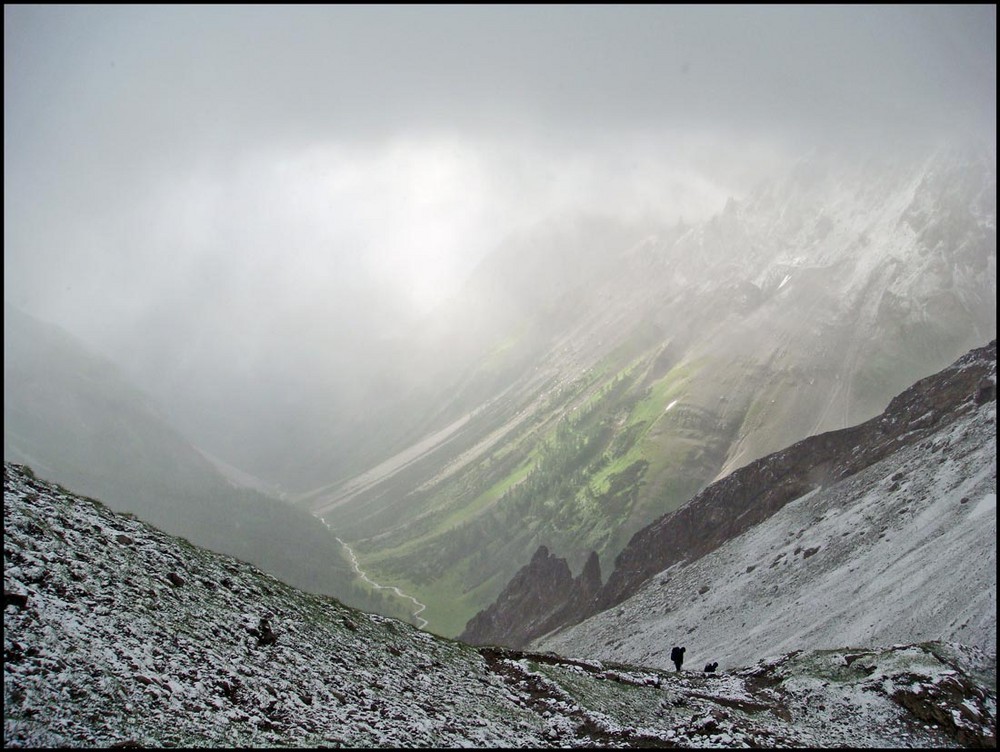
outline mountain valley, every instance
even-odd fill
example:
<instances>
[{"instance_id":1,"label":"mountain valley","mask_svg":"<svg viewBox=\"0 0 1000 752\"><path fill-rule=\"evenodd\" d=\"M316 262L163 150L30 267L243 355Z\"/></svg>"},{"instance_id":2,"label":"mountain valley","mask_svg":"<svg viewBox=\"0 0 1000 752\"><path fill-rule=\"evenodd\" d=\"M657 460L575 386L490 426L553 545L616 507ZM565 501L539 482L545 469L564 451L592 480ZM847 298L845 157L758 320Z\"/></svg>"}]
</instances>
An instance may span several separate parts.
<instances>
[{"instance_id":1,"label":"mountain valley","mask_svg":"<svg viewBox=\"0 0 1000 752\"><path fill-rule=\"evenodd\" d=\"M579 571L594 550L605 572L635 532L733 471L808 436L853 425L878 415L895 394L995 335L995 167L988 150L944 150L917 162L841 166L819 156L804 160L784 179L769 182L707 223L642 236L637 226L630 246L609 247L602 263L572 260L582 231L546 235L549 261L538 261L532 243L507 248L470 281L468 297L450 320L489 321L467 311L503 307L505 298L518 301L520 317L497 315L498 324L476 330L483 354L463 368L447 361L460 378L430 400L439 410L437 441L417 442L390 467L299 495L299 503L325 518L354 548L368 569L426 602L430 630L457 635L471 615L489 604L542 544ZM618 237L607 231L590 233L606 242ZM446 336L432 352L449 352Z\"/></svg>"}]
</instances>

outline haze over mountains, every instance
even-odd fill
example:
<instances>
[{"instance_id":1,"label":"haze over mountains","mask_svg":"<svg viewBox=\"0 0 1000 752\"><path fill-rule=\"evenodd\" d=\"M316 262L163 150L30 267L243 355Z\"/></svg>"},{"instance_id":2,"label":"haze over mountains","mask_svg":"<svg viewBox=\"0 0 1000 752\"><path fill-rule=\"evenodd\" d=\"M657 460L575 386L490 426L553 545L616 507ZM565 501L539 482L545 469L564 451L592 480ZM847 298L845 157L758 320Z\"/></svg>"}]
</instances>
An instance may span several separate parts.
<instances>
[{"instance_id":1,"label":"haze over mountains","mask_svg":"<svg viewBox=\"0 0 1000 752\"><path fill-rule=\"evenodd\" d=\"M830 384L811 384L820 395L799 399L830 400L828 413L807 427L819 430L847 425L879 412L887 399L913 381L988 340L995 329L995 265L995 146L959 143L935 152L863 158L817 152L800 160L788 173L770 175L745 200L733 200L711 221L692 226L591 215L556 217L509 239L479 265L459 295L423 321L394 337L374 339L363 356L322 375L329 382L303 386L311 404L286 406L285 430L237 432L240 440L208 447L238 465L300 493L372 466L399 448L479 407L534 369L556 369L563 379L571 379L633 337L655 338L659 344L687 339L708 351L741 348L763 363L759 350L803 349L821 342L835 370ZM745 462L782 446L804 429L771 438L765 447L741 446L737 461ZM833 383L843 371L870 370L853 400L845 392L851 385ZM892 384L879 385L878 358L883 342L895 349L882 355L903 368L892 370ZM954 331L965 332L962 342L946 344ZM869 363L853 370L842 359ZM249 412L275 410L276 406L260 405ZM921 358L934 359L934 367L921 366Z\"/></svg>"},{"instance_id":2,"label":"haze over mountains","mask_svg":"<svg viewBox=\"0 0 1000 752\"><path fill-rule=\"evenodd\" d=\"M85 745L388 746L996 746L996 6L607 5L5 6L4 153L5 746ZM685 669L671 670L670 648L687 645Z\"/></svg>"},{"instance_id":3,"label":"haze over mountains","mask_svg":"<svg viewBox=\"0 0 1000 752\"><path fill-rule=\"evenodd\" d=\"M447 389L418 403L438 411L411 452L354 481L324 484L301 498L347 538L377 574L420 595L433 629L455 634L543 544L578 571L591 551L598 551L604 571L634 532L661 514L677 508L714 479L807 436L857 423L878 414L899 391L996 335L995 151L990 147L946 149L913 161L840 162L814 155L704 224L644 234L649 228L631 227L631 239L579 225L545 237L546 256L528 241L497 253L472 282L451 337L463 344L461 323L483 321L471 299L500 314L474 332L481 355L439 374ZM573 252L581 235L619 242L602 255ZM395 419L416 415L401 408Z\"/></svg>"},{"instance_id":4,"label":"haze over mountains","mask_svg":"<svg viewBox=\"0 0 1000 752\"><path fill-rule=\"evenodd\" d=\"M702 224L668 226L596 216L554 219L507 242L483 262L456 299L404 336L378 342L332 382L315 373L313 386L285 400L255 408L210 421L221 440L206 447L229 465L231 476L265 489L283 487L287 501L322 516L376 582L399 586L425 603L429 629L454 636L543 545L578 572L594 550L605 573L633 533L738 467L810 435L858 423L880 412L896 393L996 335L995 147L958 144L909 159L886 157L857 162L814 153ZM154 522L186 516L161 500L185 494L170 485L185 482L228 491L217 470L169 428L156 427L170 461L159 466L142 440L91 441L99 405L109 405L108 393L140 406L120 379L79 372L75 366L60 374L56 364L77 360L48 345L49 361L31 352L33 339L49 340L41 330L12 337L6 362L45 375L34 394L23 377L5 379L5 457L60 470L54 477L101 496L109 486L83 482L89 472L130 491L107 499L162 497L142 504ZM81 397L71 410L84 416L66 433L60 424L72 414L56 407L74 389ZM399 598L378 607L400 616L411 603ZM331 550L331 566L350 577L346 558ZM145 426L155 410L127 408ZM273 533L262 539L294 557ZM188 520L177 532L210 528ZM47 431L73 440L43 442ZM175 472L182 454L192 471Z\"/></svg>"}]
</instances>

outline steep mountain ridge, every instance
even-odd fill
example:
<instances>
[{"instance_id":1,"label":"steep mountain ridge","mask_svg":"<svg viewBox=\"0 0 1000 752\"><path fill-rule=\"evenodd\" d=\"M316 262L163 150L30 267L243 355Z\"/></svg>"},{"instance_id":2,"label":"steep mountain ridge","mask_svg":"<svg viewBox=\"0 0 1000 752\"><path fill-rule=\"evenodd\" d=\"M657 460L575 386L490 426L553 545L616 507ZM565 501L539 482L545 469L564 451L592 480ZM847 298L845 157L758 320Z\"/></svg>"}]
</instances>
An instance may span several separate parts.
<instances>
[{"instance_id":1,"label":"steep mountain ridge","mask_svg":"<svg viewBox=\"0 0 1000 752\"><path fill-rule=\"evenodd\" d=\"M564 627L617 605L638 591L651 577L677 564L689 565L766 521L787 504L821 488L832 487L908 447L925 444L924 453L934 444L927 441L970 414L980 415L986 427L976 434L977 448L989 439L992 424L993 493L995 499L995 446L996 340L968 353L944 371L921 380L895 398L881 415L855 427L814 436L752 463L707 487L680 509L666 515L634 535L615 562L615 568L598 594L584 600L573 589L565 589L553 600L541 601L523 594L534 592L536 577L531 565L525 567L503 592L497 602L472 619L460 637L476 644L506 644L519 647L555 628ZM738 613L745 604L736 603Z\"/></svg>"},{"instance_id":2,"label":"steep mountain ridge","mask_svg":"<svg viewBox=\"0 0 1000 752\"><path fill-rule=\"evenodd\" d=\"M995 689L982 681L982 654L959 645L930 643L871 650L797 652L741 670L713 675L669 672L491 648L478 649L420 631L405 623L348 608L335 600L298 591L243 562L201 549L34 476L24 467L4 464L4 747L104 746L623 747L674 746L688 747L915 746L995 746Z\"/></svg>"}]
</instances>

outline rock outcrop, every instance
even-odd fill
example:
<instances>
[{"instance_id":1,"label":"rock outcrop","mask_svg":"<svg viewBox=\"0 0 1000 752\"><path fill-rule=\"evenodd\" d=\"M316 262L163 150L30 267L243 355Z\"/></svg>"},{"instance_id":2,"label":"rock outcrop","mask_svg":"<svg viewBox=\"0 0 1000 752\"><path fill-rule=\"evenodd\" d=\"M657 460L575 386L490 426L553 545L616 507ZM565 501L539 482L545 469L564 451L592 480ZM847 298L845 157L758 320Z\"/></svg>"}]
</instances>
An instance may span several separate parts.
<instances>
[{"instance_id":1,"label":"rock outcrop","mask_svg":"<svg viewBox=\"0 0 1000 752\"><path fill-rule=\"evenodd\" d=\"M592 552L579 576L574 579L566 560L553 556L544 545L539 547L528 564L517 573L491 607L481 612L469 622L459 639L474 644L509 644L512 639L523 645L534 636L546 632L548 626L562 623L593 603L601 588L600 566L597 554Z\"/></svg>"}]
</instances>

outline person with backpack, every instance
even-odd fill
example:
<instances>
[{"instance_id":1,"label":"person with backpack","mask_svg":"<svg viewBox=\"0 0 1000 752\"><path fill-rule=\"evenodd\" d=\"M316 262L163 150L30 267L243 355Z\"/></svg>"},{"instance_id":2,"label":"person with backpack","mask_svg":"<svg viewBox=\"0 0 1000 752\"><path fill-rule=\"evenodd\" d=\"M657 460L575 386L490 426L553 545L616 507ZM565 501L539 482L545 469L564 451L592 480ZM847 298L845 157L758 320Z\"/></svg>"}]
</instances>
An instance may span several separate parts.
<instances>
[{"instance_id":1,"label":"person with backpack","mask_svg":"<svg viewBox=\"0 0 1000 752\"><path fill-rule=\"evenodd\" d=\"M680 671L683 663L683 655L686 649L685 647L674 646L671 651L671 659L674 663L677 671Z\"/></svg>"}]
</instances>

